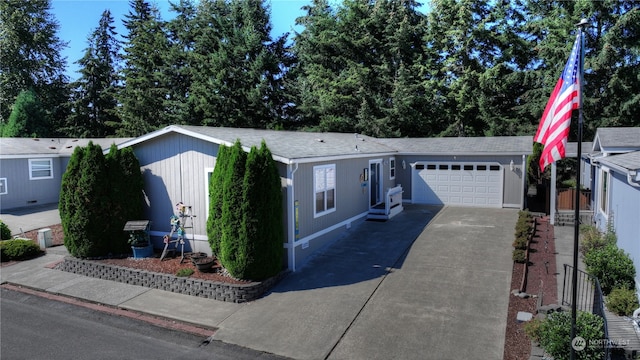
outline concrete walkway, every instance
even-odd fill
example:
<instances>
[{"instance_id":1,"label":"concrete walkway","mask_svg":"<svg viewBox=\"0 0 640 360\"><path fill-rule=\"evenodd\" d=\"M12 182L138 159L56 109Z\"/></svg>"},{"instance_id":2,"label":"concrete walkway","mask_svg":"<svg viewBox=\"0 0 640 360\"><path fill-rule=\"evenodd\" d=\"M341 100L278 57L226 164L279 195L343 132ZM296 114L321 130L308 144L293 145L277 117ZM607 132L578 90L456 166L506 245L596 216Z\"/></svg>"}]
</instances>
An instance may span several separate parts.
<instances>
[{"instance_id":1,"label":"concrete walkway","mask_svg":"<svg viewBox=\"0 0 640 360\"><path fill-rule=\"evenodd\" d=\"M299 271L286 278L261 299L246 304L234 304L145 288L52 270L48 267L65 256L63 247L49 248L47 256L1 268L1 281L41 290L187 322L216 330L213 339L295 359L502 359L511 276L511 246L517 211L512 209L445 208L408 205L403 213L386 222L366 222L352 228L345 237L328 248Z\"/></svg>"}]
</instances>

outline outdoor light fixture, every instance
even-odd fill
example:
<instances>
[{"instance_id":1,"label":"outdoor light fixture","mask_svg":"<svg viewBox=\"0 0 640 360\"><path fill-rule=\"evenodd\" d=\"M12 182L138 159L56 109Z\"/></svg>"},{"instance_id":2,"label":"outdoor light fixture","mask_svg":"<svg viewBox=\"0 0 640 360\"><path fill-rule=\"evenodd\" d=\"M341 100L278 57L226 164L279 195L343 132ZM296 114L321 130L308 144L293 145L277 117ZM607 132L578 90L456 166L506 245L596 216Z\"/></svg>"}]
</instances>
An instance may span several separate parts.
<instances>
[{"instance_id":1,"label":"outdoor light fixture","mask_svg":"<svg viewBox=\"0 0 640 360\"><path fill-rule=\"evenodd\" d=\"M510 162L510 169L512 172L515 171L514 163L512 159Z\"/></svg>"},{"instance_id":2,"label":"outdoor light fixture","mask_svg":"<svg viewBox=\"0 0 640 360\"><path fill-rule=\"evenodd\" d=\"M406 163L404 159L402 162L402 168L405 169L406 169Z\"/></svg>"}]
</instances>

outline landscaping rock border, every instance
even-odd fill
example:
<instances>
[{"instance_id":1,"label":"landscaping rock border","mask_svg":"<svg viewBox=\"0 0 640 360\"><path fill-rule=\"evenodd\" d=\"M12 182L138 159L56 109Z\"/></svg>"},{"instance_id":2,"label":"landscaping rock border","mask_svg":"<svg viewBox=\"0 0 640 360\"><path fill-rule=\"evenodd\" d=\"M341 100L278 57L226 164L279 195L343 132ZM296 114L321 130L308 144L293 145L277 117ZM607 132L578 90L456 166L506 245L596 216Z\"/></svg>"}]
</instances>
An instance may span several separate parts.
<instances>
[{"instance_id":1,"label":"landscaping rock border","mask_svg":"<svg viewBox=\"0 0 640 360\"><path fill-rule=\"evenodd\" d=\"M259 298L281 280L288 275L290 271L284 271L275 276L260 282L253 282L245 284L234 284L179 277L172 275L153 272L108 264L100 263L89 260L70 257L65 257L63 261L56 265L55 269L85 276L114 281L177 293L236 303L248 302Z\"/></svg>"}]
</instances>

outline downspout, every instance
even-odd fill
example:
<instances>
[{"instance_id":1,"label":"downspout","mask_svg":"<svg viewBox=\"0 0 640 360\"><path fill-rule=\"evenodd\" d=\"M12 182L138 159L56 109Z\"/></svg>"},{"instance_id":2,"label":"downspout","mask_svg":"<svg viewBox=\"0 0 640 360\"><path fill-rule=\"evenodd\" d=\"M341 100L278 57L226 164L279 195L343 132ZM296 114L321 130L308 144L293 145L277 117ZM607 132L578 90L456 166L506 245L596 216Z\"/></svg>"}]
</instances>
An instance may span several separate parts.
<instances>
[{"instance_id":1,"label":"downspout","mask_svg":"<svg viewBox=\"0 0 640 360\"><path fill-rule=\"evenodd\" d=\"M521 197L521 203L520 210L524 210L525 205L526 201L525 200L527 196L528 192L527 185L528 185L526 181L527 176L526 159L526 155L522 154L522 163L521 167L522 171L522 184L521 186L523 193Z\"/></svg>"},{"instance_id":2,"label":"downspout","mask_svg":"<svg viewBox=\"0 0 640 360\"><path fill-rule=\"evenodd\" d=\"M294 187L294 177L295 173L298 169L298 163L292 163L290 162L288 166L289 170L289 175L287 181L287 194L288 200L287 213L288 219L287 221L289 225L288 228L288 261L290 270L294 272L296 271L295 253L295 210ZM296 166L292 170L292 165Z\"/></svg>"},{"instance_id":3,"label":"downspout","mask_svg":"<svg viewBox=\"0 0 640 360\"><path fill-rule=\"evenodd\" d=\"M634 171L629 171L627 174L627 181L629 185L640 188L640 180L638 177L638 173L635 169Z\"/></svg>"}]
</instances>

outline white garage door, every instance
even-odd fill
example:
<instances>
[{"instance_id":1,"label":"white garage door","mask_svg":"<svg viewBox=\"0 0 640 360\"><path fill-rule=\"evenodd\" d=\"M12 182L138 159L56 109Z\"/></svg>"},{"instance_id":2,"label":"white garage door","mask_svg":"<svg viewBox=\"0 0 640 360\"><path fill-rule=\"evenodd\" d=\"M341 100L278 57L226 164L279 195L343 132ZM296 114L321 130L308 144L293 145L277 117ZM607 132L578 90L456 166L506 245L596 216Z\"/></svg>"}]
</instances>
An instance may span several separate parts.
<instances>
[{"instance_id":1,"label":"white garage door","mask_svg":"<svg viewBox=\"0 0 640 360\"><path fill-rule=\"evenodd\" d=\"M502 207L502 181L503 175L502 166L498 164L477 163L416 162L413 167L412 174L412 198L413 203L490 207Z\"/></svg>"}]
</instances>

